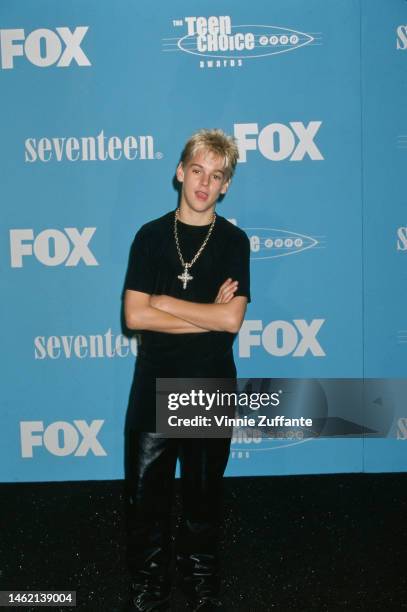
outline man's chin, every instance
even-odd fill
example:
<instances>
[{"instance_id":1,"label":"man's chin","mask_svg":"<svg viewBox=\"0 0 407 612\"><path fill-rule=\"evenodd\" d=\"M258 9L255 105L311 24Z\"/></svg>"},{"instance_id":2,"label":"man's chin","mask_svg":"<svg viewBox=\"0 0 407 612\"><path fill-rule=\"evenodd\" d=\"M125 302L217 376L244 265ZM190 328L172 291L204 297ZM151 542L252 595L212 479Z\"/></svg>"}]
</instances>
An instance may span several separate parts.
<instances>
[{"instance_id":1,"label":"man's chin","mask_svg":"<svg viewBox=\"0 0 407 612\"><path fill-rule=\"evenodd\" d=\"M215 210L216 203L200 202L194 202L187 205L190 210L196 213L201 214L209 213Z\"/></svg>"}]
</instances>

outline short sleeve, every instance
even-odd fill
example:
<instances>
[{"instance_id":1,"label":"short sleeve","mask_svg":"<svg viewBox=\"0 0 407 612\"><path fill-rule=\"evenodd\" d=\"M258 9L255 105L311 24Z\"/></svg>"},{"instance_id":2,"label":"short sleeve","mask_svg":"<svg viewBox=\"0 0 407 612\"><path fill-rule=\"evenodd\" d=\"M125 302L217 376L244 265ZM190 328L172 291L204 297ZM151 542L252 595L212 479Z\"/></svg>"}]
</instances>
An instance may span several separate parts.
<instances>
[{"instance_id":1,"label":"short sleeve","mask_svg":"<svg viewBox=\"0 0 407 612\"><path fill-rule=\"evenodd\" d=\"M141 228L137 233L131 246L127 271L125 280L124 289L128 289L145 293L153 294L154 278L152 261L146 235Z\"/></svg>"},{"instance_id":2,"label":"short sleeve","mask_svg":"<svg viewBox=\"0 0 407 612\"><path fill-rule=\"evenodd\" d=\"M251 301L250 288L250 243L247 235L242 232L236 240L230 251L230 257L228 269L228 274L233 280L237 280L239 284L235 296L246 296L249 303Z\"/></svg>"}]
</instances>

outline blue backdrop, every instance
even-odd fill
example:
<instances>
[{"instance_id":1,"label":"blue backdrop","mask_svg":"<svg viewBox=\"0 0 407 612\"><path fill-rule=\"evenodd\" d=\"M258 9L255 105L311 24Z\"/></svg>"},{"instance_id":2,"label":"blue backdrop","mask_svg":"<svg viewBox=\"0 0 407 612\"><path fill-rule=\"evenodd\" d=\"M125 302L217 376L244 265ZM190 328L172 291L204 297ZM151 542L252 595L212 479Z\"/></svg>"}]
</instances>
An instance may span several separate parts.
<instances>
[{"instance_id":1,"label":"blue backdrop","mask_svg":"<svg viewBox=\"0 0 407 612\"><path fill-rule=\"evenodd\" d=\"M369 397L364 407L388 422L386 439L338 439L266 441L235 439L227 474L244 475L407 470L407 411L404 405L407 343L406 286L407 230L404 168L407 160L407 4L406 0L260 0L250 3L176 0L155 5L150 2L74 0L68 4L2 0L0 34L2 215L0 219L3 341L2 360L3 377L0 478L3 482L123 478L123 428L137 345L121 334L121 295L130 244L140 225L176 207L177 195L172 182L182 146L191 133L202 127L220 127L237 138L241 157L232 186L218 211L247 231L252 247L252 301L234 347L240 377L297 378L388 378L376 396Z\"/></svg>"}]
</instances>

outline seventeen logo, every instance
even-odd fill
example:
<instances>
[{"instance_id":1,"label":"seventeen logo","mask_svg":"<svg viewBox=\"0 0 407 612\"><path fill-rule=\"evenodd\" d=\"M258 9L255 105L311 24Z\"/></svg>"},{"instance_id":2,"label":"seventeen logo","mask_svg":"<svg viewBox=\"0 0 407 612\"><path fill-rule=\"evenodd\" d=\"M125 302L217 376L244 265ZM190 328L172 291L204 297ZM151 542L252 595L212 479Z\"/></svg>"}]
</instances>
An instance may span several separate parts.
<instances>
[{"instance_id":1,"label":"seventeen logo","mask_svg":"<svg viewBox=\"0 0 407 612\"><path fill-rule=\"evenodd\" d=\"M402 251L406 251L407 249L407 227L399 227L397 231L397 250Z\"/></svg>"},{"instance_id":2,"label":"seventeen logo","mask_svg":"<svg viewBox=\"0 0 407 612\"><path fill-rule=\"evenodd\" d=\"M288 124L272 123L263 127L260 131L257 123L234 124L234 135L237 140L239 151L239 163L247 162L246 152L250 150L259 150L264 157L272 161L280 161L288 159L292 161L302 161L306 155L312 160L323 160L324 158L314 140L322 124L322 121L310 121L307 126L303 123L295 121Z\"/></svg>"},{"instance_id":3,"label":"seventeen logo","mask_svg":"<svg viewBox=\"0 0 407 612\"><path fill-rule=\"evenodd\" d=\"M73 32L67 27L57 27L55 31L42 28L34 30L26 38L24 29L0 29L1 69L14 69L14 58L18 56L24 56L30 63L44 69L55 64L60 68L69 67L73 59L79 67L92 65L80 46L88 30L88 26L77 26Z\"/></svg>"},{"instance_id":4,"label":"seventeen logo","mask_svg":"<svg viewBox=\"0 0 407 612\"><path fill-rule=\"evenodd\" d=\"M293 357L304 357L308 352L317 357L325 357L325 353L316 337L325 320L323 319L313 319L309 325L305 320L300 320L296 319L291 323L287 321L280 320L272 321L263 328L263 322L260 320L245 320L239 333L239 357L246 358L251 358L251 346L261 346L270 354L276 357L284 357L290 355Z\"/></svg>"},{"instance_id":5,"label":"seventeen logo","mask_svg":"<svg viewBox=\"0 0 407 612\"><path fill-rule=\"evenodd\" d=\"M406 50L407 48L407 25L400 25L397 29L397 37L396 42L398 51L399 50Z\"/></svg>"},{"instance_id":6,"label":"seventeen logo","mask_svg":"<svg viewBox=\"0 0 407 612\"><path fill-rule=\"evenodd\" d=\"M33 458L33 446L40 447L44 445L48 452L54 455L62 457L73 454L78 457L85 457L90 450L95 456L107 456L106 452L98 440L97 435L104 423L104 420L94 420L88 425L86 421L82 420L73 420L74 425L67 422L61 421L54 422L44 429L44 425L43 421L20 421L21 454L22 458Z\"/></svg>"},{"instance_id":7,"label":"seventeen logo","mask_svg":"<svg viewBox=\"0 0 407 612\"><path fill-rule=\"evenodd\" d=\"M25 161L31 163L35 162L66 161L72 162L79 161L104 161L109 160L116 161L124 158L131 161L137 159L142 160L161 159L164 155L160 152L154 153L154 139L152 135L146 135L140 136L130 135L123 138L114 135L107 137L102 129L96 136L68 137L58 137L26 138L25 143Z\"/></svg>"},{"instance_id":8,"label":"seventeen logo","mask_svg":"<svg viewBox=\"0 0 407 612\"><path fill-rule=\"evenodd\" d=\"M89 247L89 243L96 230L96 227L86 227L81 232L76 228L64 228L64 232L56 229L47 229L42 231L34 239L34 231L31 229L14 229L10 230L10 239L11 267L16 268L22 268L24 263L23 257L34 256L41 263L46 266L57 266L63 264L66 266L77 266L81 259L86 266L97 266L99 265Z\"/></svg>"},{"instance_id":9,"label":"seventeen logo","mask_svg":"<svg viewBox=\"0 0 407 612\"><path fill-rule=\"evenodd\" d=\"M137 341L136 336L129 338L121 334L113 334L110 328L103 334L78 335L46 336L38 336L34 338L34 358L37 360L43 360L48 359L55 360L60 359L108 358L119 357L123 358L129 356L130 354L137 355Z\"/></svg>"},{"instance_id":10,"label":"seventeen logo","mask_svg":"<svg viewBox=\"0 0 407 612\"><path fill-rule=\"evenodd\" d=\"M310 34L288 28L271 25L232 25L232 17L227 15L206 17L200 16L187 16L182 19L176 19L171 23L178 33L182 29L181 36L163 38L163 52L170 52L179 51L202 58L199 63L200 68L238 67L242 65L244 60L248 58L261 58L293 51L308 45L317 44L317 37Z\"/></svg>"}]
</instances>

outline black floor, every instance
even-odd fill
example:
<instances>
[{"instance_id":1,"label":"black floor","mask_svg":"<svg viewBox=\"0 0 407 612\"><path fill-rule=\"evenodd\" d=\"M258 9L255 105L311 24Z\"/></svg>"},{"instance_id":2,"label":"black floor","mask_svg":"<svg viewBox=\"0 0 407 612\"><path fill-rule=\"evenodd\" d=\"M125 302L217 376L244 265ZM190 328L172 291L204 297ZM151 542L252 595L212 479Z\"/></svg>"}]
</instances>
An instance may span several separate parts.
<instances>
[{"instance_id":1,"label":"black floor","mask_svg":"<svg viewBox=\"0 0 407 612\"><path fill-rule=\"evenodd\" d=\"M250 612L298 610L407 610L407 474L353 475L302 476L259 478L225 478L225 505L226 515L223 544L224 601L229 611ZM77 610L93 612L113 612L120 609L128 594L128 577L125 556L124 487L123 481L78 482L1 485L0 590L77 590ZM176 611L185 608L176 595ZM40 610L26 607L20 610ZM59 608L67 611L75 608Z\"/></svg>"}]
</instances>

